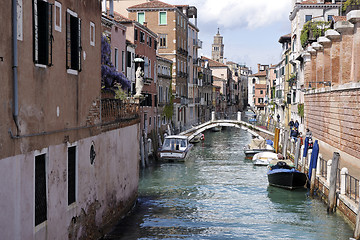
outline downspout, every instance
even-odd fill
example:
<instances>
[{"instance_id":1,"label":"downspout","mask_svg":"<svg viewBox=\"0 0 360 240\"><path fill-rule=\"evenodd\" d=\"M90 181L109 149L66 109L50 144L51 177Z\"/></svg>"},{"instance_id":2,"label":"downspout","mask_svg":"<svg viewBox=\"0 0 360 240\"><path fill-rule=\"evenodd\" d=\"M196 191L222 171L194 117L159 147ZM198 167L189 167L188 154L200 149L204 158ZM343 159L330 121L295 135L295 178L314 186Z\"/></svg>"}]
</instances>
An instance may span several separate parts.
<instances>
[{"instance_id":1,"label":"downspout","mask_svg":"<svg viewBox=\"0 0 360 240\"><path fill-rule=\"evenodd\" d=\"M12 0L12 30L13 50L13 67L12 65L13 71L13 119L15 123L18 132L19 131L18 114L18 77L17 73L18 61L17 37L17 0Z\"/></svg>"}]
</instances>

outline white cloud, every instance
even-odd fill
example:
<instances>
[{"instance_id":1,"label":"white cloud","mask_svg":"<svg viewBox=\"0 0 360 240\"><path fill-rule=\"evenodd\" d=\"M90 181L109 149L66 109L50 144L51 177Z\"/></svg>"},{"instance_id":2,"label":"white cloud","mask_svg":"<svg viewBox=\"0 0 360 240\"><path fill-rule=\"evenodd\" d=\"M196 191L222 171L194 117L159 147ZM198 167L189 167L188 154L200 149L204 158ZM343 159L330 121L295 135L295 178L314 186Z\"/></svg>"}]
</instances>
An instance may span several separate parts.
<instances>
[{"instance_id":1,"label":"white cloud","mask_svg":"<svg viewBox=\"0 0 360 240\"><path fill-rule=\"evenodd\" d=\"M198 10L198 15L202 20L211 23L215 23L220 26L224 26L226 28L231 28L246 27L249 29L254 29L272 24L289 16L289 11L291 8L291 1L287 0L220 0L181 0L183 1L175 0L164 0L171 4L187 4L196 6Z\"/></svg>"}]
</instances>

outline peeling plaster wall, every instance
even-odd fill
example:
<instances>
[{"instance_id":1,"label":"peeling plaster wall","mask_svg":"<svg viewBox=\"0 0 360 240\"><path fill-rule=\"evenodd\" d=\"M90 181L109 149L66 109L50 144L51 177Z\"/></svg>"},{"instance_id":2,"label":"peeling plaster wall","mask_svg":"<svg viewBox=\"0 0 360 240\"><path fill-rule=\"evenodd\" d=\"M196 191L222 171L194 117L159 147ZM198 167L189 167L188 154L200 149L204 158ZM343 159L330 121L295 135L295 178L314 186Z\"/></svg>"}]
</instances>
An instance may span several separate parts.
<instances>
[{"instance_id":1,"label":"peeling plaster wall","mask_svg":"<svg viewBox=\"0 0 360 240\"><path fill-rule=\"evenodd\" d=\"M54 145L40 151L36 151L0 160L0 180L2 187L0 194L0 208L2 212L0 219L1 233L1 239L96 239L101 236L104 227L125 214L132 206L136 200L139 177L139 124L103 133L97 136L86 138L70 144ZM35 156L41 153L46 153L47 179L47 221L39 226L35 227L35 213L34 206L35 202L34 169ZM77 147L77 185L76 202L68 206L67 197L67 150L69 145ZM89 154L92 143L94 143L96 154L95 162L91 166Z\"/></svg>"}]
</instances>

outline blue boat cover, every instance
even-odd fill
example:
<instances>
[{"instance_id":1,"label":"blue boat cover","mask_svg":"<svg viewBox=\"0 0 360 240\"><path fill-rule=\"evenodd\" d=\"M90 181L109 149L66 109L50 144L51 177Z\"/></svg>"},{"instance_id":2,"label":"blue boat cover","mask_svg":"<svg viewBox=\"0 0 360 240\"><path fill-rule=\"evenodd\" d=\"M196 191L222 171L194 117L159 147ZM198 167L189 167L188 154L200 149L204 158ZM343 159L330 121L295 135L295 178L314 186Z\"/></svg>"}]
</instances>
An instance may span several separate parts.
<instances>
[{"instance_id":1,"label":"blue boat cover","mask_svg":"<svg viewBox=\"0 0 360 240\"><path fill-rule=\"evenodd\" d=\"M271 146L273 146L273 141L271 140L266 140L266 143Z\"/></svg>"},{"instance_id":2,"label":"blue boat cover","mask_svg":"<svg viewBox=\"0 0 360 240\"><path fill-rule=\"evenodd\" d=\"M294 168L290 169L278 168L280 169L269 170L267 174L282 173L287 173L296 172L300 172Z\"/></svg>"}]
</instances>

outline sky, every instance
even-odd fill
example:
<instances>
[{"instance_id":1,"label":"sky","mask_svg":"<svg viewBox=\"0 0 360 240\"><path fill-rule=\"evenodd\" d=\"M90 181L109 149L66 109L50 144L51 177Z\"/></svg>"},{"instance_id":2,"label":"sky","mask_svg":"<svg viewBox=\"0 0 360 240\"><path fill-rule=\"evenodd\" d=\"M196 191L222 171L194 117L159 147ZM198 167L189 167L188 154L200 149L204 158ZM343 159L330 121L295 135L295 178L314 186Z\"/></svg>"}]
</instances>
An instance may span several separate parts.
<instances>
[{"instance_id":1,"label":"sky","mask_svg":"<svg viewBox=\"0 0 360 240\"><path fill-rule=\"evenodd\" d=\"M289 18L291 10L291 0L193 0L161 0L164 2L176 5L191 5L196 7L198 11L198 18L199 38L203 43L203 47L199 50L199 54L204 56L211 57L211 46L213 42L213 37L217 32L217 28L220 28L220 33L224 38L224 56L227 60L246 65L252 68L254 74L257 72L257 64L276 64L280 61L281 53L281 45L278 41L280 37L291 32L291 24Z\"/></svg>"}]
</instances>

